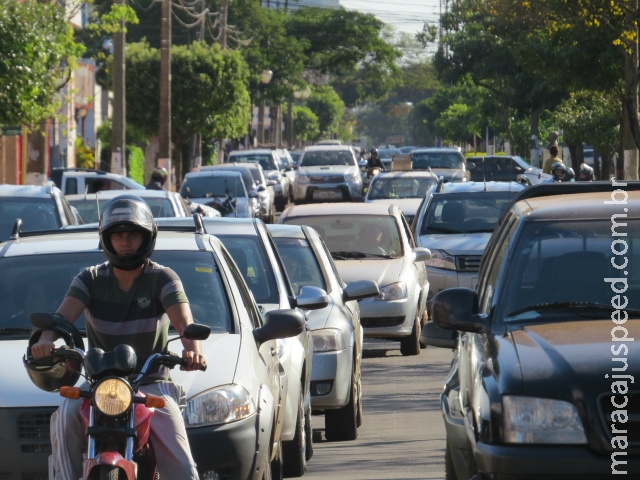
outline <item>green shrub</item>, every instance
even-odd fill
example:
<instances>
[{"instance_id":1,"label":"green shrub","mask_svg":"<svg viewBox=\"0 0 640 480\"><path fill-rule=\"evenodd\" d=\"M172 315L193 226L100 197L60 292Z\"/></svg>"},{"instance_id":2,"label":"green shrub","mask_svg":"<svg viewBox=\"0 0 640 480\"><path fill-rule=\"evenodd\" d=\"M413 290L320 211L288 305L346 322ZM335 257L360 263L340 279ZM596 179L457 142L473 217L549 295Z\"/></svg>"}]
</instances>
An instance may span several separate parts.
<instances>
[{"instance_id":1,"label":"green shrub","mask_svg":"<svg viewBox=\"0 0 640 480\"><path fill-rule=\"evenodd\" d=\"M80 168L95 168L95 156L94 149L88 146L83 143L81 138L77 137L75 142L76 166Z\"/></svg>"},{"instance_id":2,"label":"green shrub","mask_svg":"<svg viewBox=\"0 0 640 480\"><path fill-rule=\"evenodd\" d=\"M128 163L127 167L128 177L139 183L143 186L145 184L144 177L144 164L145 160L144 151L140 147L134 146L127 146L128 153L127 157Z\"/></svg>"}]
</instances>

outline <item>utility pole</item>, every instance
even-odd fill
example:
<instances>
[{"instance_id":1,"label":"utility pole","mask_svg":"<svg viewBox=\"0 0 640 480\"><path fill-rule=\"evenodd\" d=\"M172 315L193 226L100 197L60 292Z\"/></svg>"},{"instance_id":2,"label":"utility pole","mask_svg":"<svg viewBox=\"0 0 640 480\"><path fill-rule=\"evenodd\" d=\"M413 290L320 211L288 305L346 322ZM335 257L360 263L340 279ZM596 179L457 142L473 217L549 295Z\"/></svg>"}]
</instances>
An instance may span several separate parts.
<instances>
[{"instance_id":1,"label":"utility pole","mask_svg":"<svg viewBox=\"0 0 640 480\"><path fill-rule=\"evenodd\" d=\"M636 37L627 44L627 53L625 53L625 96L623 108L623 119L622 123L623 135L623 150L624 180L637 180L639 175L639 155L638 148L633 133L634 123L638 122L638 62L639 58L638 49L638 40L637 38L638 28L635 24L635 16L638 10L638 0L633 0L629 3L625 19L625 30L636 32Z\"/></svg>"},{"instance_id":2,"label":"utility pole","mask_svg":"<svg viewBox=\"0 0 640 480\"><path fill-rule=\"evenodd\" d=\"M220 44L222 49L227 49L227 36L228 10L228 6L229 0L221 0L220 9L220 21L221 25L220 30Z\"/></svg>"},{"instance_id":3,"label":"utility pole","mask_svg":"<svg viewBox=\"0 0 640 480\"><path fill-rule=\"evenodd\" d=\"M171 29L171 0L162 0L161 13L161 55L160 78L159 141L159 151L158 166L166 169L169 175L166 184L167 190L172 190L171 138ZM176 173L176 182L180 182L180 169L177 164Z\"/></svg>"},{"instance_id":4,"label":"utility pole","mask_svg":"<svg viewBox=\"0 0 640 480\"><path fill-rule=\"evenodd\" d=\"M192 153L190 165L191 169L196 169L202 166L202 139L200 134L195 134L192 139ZM200 16L198 24L196 28L196 38L198 42L204 42L204 15L202 15L204 8L204 0L197 0L195 6L196 14Z\"/></svg>"},{"instance_id":5,"label":"utility pole","mask_svg":"<svg viewBox=\"0 0 640 480\"><path fill-rule=\"evenodd\" d=\"M113 35L113 54L114 58L113 71L113 99L112 122L112 133L111 146L112 150L111 167L111 172L126 175L126 102L125 59L125 44L126 40L125 29L125 22L121 19L119 27L119 31ZM125 0L115 0L115 4L125 5Z\"/></svg>"}]
</instances>

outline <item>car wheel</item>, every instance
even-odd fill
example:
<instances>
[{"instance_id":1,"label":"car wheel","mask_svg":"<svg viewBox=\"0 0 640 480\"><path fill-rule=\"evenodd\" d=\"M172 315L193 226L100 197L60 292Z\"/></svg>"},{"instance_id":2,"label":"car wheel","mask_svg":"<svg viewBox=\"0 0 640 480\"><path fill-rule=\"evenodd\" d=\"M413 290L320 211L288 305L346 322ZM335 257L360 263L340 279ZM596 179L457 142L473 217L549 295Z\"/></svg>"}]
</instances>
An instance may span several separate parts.
<instances>
[{"instance_id":1,"label":"car wheel","mask_svg":"<svg viewBox=\"0 0 640 480\"><path fill-rule=\"evenodd\" d=\"M328 441L342 441L355 440L358 434L357 427L358 395L355 373L352 373L350 398L346 406L333 410L326 410L325 415L325 436Z\"/></svg>"},{"instance_id":2,"label":"car wheel","mask_svg":"<svg viewBox=\"0 0 640 480\"><path fill-rule=\"evenodd\" d=\"M299 477L305 474L306 468L307 455L306 451L307 443L306 437L307 433L306 424L306 417L304 411L304 404L303 389L301 388L297 415L295 435L293 440L289 441L283 442L282 446L284 463L284 477Z\"/></svg>"},{"instance_id":3,"label":"car wheel","mask_svg":"<svg viewBox=\"0 0 640 480\"><path fill-rule=\"evenodd\" d=\"M267 215L265 219L264 218L265 223L269 223L270 224L274 223L275 215L275 207L273 203L273 201L270 206L270 210Z\"/></svg>"},{"instance_id":4,"label":"car wheel","mask_svg":"<svg viewBox=\"0 0 640 480\"><path fill-rule=\"evenodd\" d=\"M309 407L305 414L305 426L306 432L305 436L306 442L306 460L309 461L312 457L314 452L313 445L313 439L314 435L311 418L311 408Z\"/></svg>"},{"instance_id":5,"label":"car wheel","mask_svg":"<svg viewBox=\"0 0 640 480\"><path fill-rule=\"evenodd\" d=\"M449 445L447 443L445 454L445 480L457 480L457 478L454 467L450 449Z\"/></svg>"},{"instance_id":6,"label":"car wheel","mask_svg":"<svg viewBox=\"0 0 640 480\"><path fill-rule=\"evenodd\" d=\"M400 344L400 351L403 356L410 356L419 355L420 351L420 344L421 322L422 315L417 313L415 318L413 327L412 332L409 336L401 339Z\"/></svg>"},{"instance_id":7,"label":"car wheel","mask_svg":"<svg viewBox=\"0 0 640 480\"><path fill-rule=\"evenodd\" d=\"M275 456L273 460L271 461L270 466L271 467L266 470L270 470L270 480L282 480L284 476L283 473L283 459L282 442L278 441L276 445L277 451Z\"/></svg>"},{"instance_id":8,"label":"car wheel","mask_svg":"<svg viewBox=\"0 0 640 480\"><path fill-rule=\"evenodd\" d=\"M358 428L362 425L363 419L363 411L362 396L363 398L362 389L362 383L360 378L359 378L357 383L358 387L358 406L357 411L356 424Z\"/></svg>"},{"instance_id":9,"label":"car wheel","mask_svg":"<svg viewBox=\"0 0 640 480\"><path fill-rule=\"evenodd\" d=\"M275 203L276 211L278 212L282 212L284 209L286 205L286 199L281 197L275 199Z\"/></svg>"}]
</instances>

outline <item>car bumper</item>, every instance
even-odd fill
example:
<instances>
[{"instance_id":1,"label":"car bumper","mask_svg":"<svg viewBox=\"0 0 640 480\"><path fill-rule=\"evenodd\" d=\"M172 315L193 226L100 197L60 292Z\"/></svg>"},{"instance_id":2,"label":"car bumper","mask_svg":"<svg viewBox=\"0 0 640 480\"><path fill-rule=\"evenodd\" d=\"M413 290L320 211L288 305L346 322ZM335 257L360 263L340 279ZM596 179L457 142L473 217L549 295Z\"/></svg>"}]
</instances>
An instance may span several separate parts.
<instances>
[{"instance_id":1,"label":"car bumper","mask_svg":"<svg viewBox=\"0 0 640 480\"><path fill-rule=\"evenodd\" d=\"M215 471L223 478L243 479L252 478L255 459L257 452L257 440L256 436L258 415L254 415L230 424L192 428L187 429L188 436L192 454L202 479L204 472Z\"/></svg>"},{"instance_id":2,"label":"car bumper","mask_svg":"<svg viewBox=\"0 0 640 480\"><path fill-rule=\"evenodd\" d=\"M427 276L429 280L428 306L430 307L431 301L436 294L445 289L455 287L465 287L475 289L478 281L478 272L461 272L430 267L427 267Z\"/></svg>"},{"instance_id":3,"label":"car bumper","mask_svg":"<svg viewBox=\"0 0 640 480\"><path fill-rule=\"evenodd\" d=\"M342 407L347 404L350 394L351 377L353 358L353 349L350 347L338 351L324 352L314 352L313 357L311 377L311 406L313 410L336 409ZM331 390L326 395L318 395L318 387L322 385L327 385L331 382Z\"/></svg>"},{"instance_id":4,"label":"car bumper","mask_svg":"<svg viewBox=\"0 0 640 480\"><path fill-rule=\"evenodd\" d=\"M366 299L359 302L361 317L361 323L364 333L364 337L373 338L385 338L406 337L412 333L417 305L417 299L413 295L401 300L383 301L371 299Z\"/></svg>"},{"instance_id":5,"label":"car bumper","mask_svg":"<svg viewBox=\"0 0 640 480\"><path fill-rule=\"evenodd\" d=\"M296 184L294 188L294 201L299 202L315 202L338 201L361 201L363 197L363 188L361 184L343 183L338 184L334 183L328 183L324 184L306 184L304 185Z\"/></svg>"}]
</instances>

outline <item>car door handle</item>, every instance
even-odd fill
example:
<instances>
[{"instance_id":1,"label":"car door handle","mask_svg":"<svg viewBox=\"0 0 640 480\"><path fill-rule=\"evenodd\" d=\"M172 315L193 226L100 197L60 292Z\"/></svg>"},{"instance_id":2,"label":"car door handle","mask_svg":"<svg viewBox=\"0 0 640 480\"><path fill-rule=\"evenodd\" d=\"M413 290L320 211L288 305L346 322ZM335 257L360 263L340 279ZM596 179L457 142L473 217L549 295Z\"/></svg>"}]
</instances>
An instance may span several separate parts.
<instances>
[{"instance_id":1,"label":"car door handle","mask_svg":"<svg viewBox=\"0 0 640 480\"><path fill-rule=\"evenodd\" d=\"M272 356L276 356L278 353L277 349L273 347L271 347L270 351Z\"/></svg>"}]
</instances>

